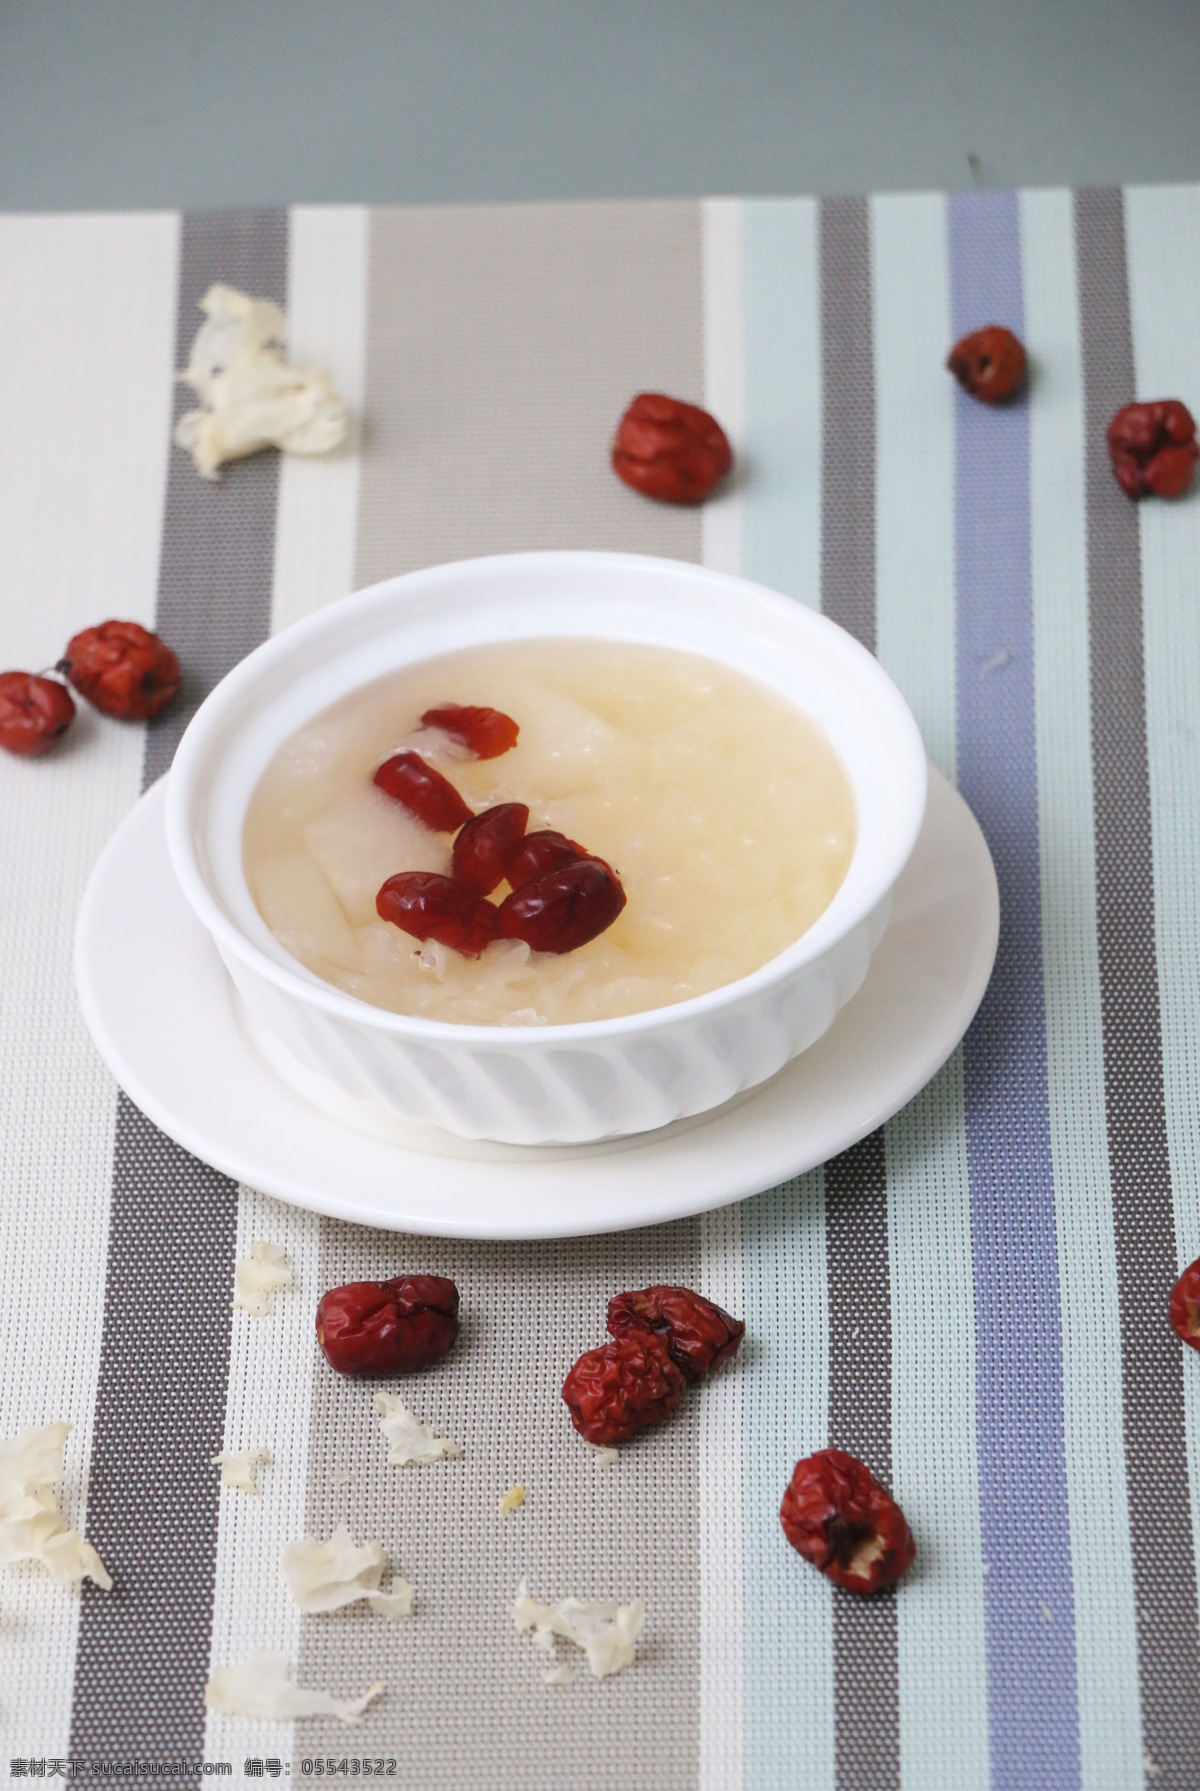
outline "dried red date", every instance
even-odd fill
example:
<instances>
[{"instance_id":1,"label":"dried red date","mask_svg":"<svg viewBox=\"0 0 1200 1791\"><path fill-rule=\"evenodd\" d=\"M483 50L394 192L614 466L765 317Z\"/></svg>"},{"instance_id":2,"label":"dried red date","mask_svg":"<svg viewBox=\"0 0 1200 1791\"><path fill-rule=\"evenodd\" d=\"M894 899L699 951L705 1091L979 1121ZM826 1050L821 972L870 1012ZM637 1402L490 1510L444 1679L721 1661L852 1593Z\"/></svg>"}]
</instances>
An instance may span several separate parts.
<instances>
[{"instance_id":1,"label":"dried red date","mask_svg":"<svg viewBox=\"0 0 1200 1791\"><path fill-rule=\"evenodd\" d=\"M705 500L729 470L733 461L730 445L719 423L700 407L657 393L638 393L620 420L611 450L612 466L621 479L640 493L659 500L680 504L695 504Z\"/></svg>"},{"instance_id":2,"label":"dried red date","mask_svg":"<svg viewBox=\"0 0 1200 1791\"><path fill-rule=\"evenodd\" d=\"M109 620L74 635L57 667L85 699L104 714L120 720L144 720L155 716L173 700L182 682L178 657L157 635L133 621Z\"/></svg>"},{"instance_id":3,"label":"dried red date","mask_svg":"<svg viewBox=\"0 0 1200 1791\"><path fill-rule=\"evenodd\" d=\"M853 1593L871 1593L896 1583L915 1557L915 1544L899 1505L860 1460L841 1450L829 1447L797 1463L780 1507L780 1519L787 1539L796 1550L836 1584Z\"/></svg>"},{"instance_id":4,"label":"dried red date","mask_svg":"<svg viewBox=\"0 0 1200 1791\"><path fill-rule=\"evenodd\" d=\"M734 1355L745 1332L745 1325L702 1296L684 1287L660 1285L621 1294L609 1301L607 1327L614 1338L647 1331L662 1337L673 1360L691 1383L703 1380L710 1369Z\"/></svg>"},{"instance_id":5,"label":"dried red date","mask_svg":"<svg viewBox=\"0 0 1200 1791\"><path fill-rule=\"evenodd\" d=\"M76 713L74 702L65 686L56 680L20 671L0 672L0 748L17 756L39 756L49 751L70 725Z\"/></svg>"},{"instance_id":6,"label":"dried red date","mask_svg":"<svg viewBox=\"0 0 1200 1791\"><path fill-rule=\"evenodd\" d=\"M402 804L421 822L435 831L454 832L472 818L472 812L454 786L439 772L414 751L406 750L394 755L379 766L374 775L373 782L389 796Z\"/></svg>"},{"instance_id":7,"label":"dried red date","mask_svg":"<svg viewBox=\"0 0 1200 1791\"><path fill-rule=\"evenodd\" d=\"M525 835L507 870L508 880L513 891L544 873L593 857L586 849L554 830L539 830Z\"/></svg>"},{"instance_id":8,"label":"dried red date","mask_svg":"<svg viewBox=\"0 0 1200 1791\"><path fill-rule=\"evenodd\" d=\"M1169 1314L1171 1325L1182 1340L1194 1348L1200 1350L1200 1259L1196 1260L1179 1277L1172 1290L1169 1306Z\"/></svg>"},{"instance_id":9,"label":"dried red date","mask_svg":"<svg viewBox=\"0 0 1200 1791\"><path fill-rule=\"evenodd\" d=\"M455 839L452 851L452 876L454 881L480 897L489 895L507 875L511 863L520 846L529 817L528 806L518 803L504 803L481 812L463 826Z\"/></svg>"},{"instance_id":10,"label":"dried red date","mask_svg":"<svg viewBox=\"0 0 1200 1791\"><path fill-rule=\"evenodd\" d=\"M627 1439L640 1429L666 1417L678 1403L685 1386L684 1377L659 1338L647 1333L632 1333L583 1354L571 1369L561 1390L575 1427L588 1442L607 1446Z\"/></svg>"},{"instance_id":11,"label":"dried red date","mask_svg":"<svg viewBox=\"0 0 1200 1791\"><path fill-rule=\"evenodd\" d=\"M588 857L536 876L511 893L497 910L497 929L501 937L523 939L533 950L558 954L569 952L589 942L612 924L626 904L625 892L612 871L600 860Z\"/></svg>"},{"instance_id":12,"label":"dried red date","mask_svg":"<svg viewBox=\"0 0 1200 1791\"><path fill-rule=\"evenodd\" d=\"M516 746L519 732L518 724L509 716L493 708L448 704L427 710L421 717L422 725L438 727L458 738L478 759L492 759Z\"/></svg>"},{"instance_id":13,"label":"dried red date","mask_svg":"<svg viewBox=\"0 0 1200 1791\"><path fill-rule=\"evenodd\" d=\"M476 959L497 936L497 908L442 874L422 872L402 872L386 880L376 896L376 909L379 916L420 941L432 939L468 957Z\"/></svg>"},{"instance_id":14,"label":"dried red date","mask_svg":"<svg viewBox=\"0 0 1200 1791\"><path fill-rule=\"evenodd\" d=\"M1022 342L1009 330L1001 326L988 326L963 337L950 351L946 365L965 391L982 402L996 404L1007 401L1019 392L1027 377L1027 357Z\"/></svg>"},{"instance_id":15,"label":"dried red date","mask_svg":"<svg viewBox=\"0 0 1200 1791\"><path fill-rule=\"evenodd\" d=\"M1167 498L1181 496L1189 487L1200 451L1197 444L1195 422L1187 408L1176 399L1126 405L1115 413L1107 428L1107 443L1116 478L1129 497L1137 499L1149 493Z\"/></svg>"},{"instance_id":16,"label":"dried red date","mask_svg":"<svg viewBox=\"0 0 1200 1791\"><path fill-rule=\"evenodd\" d=\"M317 1339L331 1367L342 1373L368 1375L412 1372L429 1366L445 1357L459 1334L459 1294L453 1281L439 1276L415 1275L386 1280L354 1282L333 1288L323 1295L316 1310Z\"/></svg>"}]
</instances>

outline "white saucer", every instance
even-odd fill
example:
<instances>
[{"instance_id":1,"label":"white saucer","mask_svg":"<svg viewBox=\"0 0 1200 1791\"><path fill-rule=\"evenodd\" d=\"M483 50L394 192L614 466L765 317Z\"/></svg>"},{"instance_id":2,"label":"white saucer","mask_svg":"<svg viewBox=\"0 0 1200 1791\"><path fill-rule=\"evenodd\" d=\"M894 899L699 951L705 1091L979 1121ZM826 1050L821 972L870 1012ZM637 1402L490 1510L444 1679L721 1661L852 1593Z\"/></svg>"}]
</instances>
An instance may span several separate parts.
<instances>
[{"instance_id":1,"label":"white saucer","mask_svg":"<svg viewBox=\"0 0 1200 1791\"><path fill-rule=\"evenodd\" d=\"M554 1150L464 1143L428 1128L408 1129L321 1091L321 1106L304 1097L296 1069L281 1080L243 1031L234 991L208 935L187 906L168 862L164 830L165 778L148 791L111 839L87 886L76 933L76 976L84 1016L104 1060L135 1104L172 1139L215 1168L276 1197L341 1219L422 1234L482 1238L542 1238L616 1230L689 1216L764 1190L829 1158L880 1125L914 1095L950 1055L976 1011L991 972L998 937L998 893L990 855L977 823L953 788L931 768L927 819L912 859L897 886L892 920L862 989L823 1038L771 1081L712 1114L630 1139Z\"/></svg>"}]
</instances>

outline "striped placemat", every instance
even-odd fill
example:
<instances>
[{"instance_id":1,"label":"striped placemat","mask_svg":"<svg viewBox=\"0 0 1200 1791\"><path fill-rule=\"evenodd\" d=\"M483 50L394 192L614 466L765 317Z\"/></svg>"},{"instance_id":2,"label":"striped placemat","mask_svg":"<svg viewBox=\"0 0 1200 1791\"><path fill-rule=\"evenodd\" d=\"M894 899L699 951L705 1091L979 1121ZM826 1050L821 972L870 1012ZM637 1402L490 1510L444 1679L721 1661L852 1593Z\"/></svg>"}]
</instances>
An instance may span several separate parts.
<instances>
[{"instance_id":1,"label":"striped placemat","mask_svg":"<svg viewBox=\"0 0 1200 1791\"><path fill-rule=\"evenodd\" d=\"M1194 1537L1200 1513L1200 1366L1166 1328L1165 1300L1178 1266L1200 1253L1200 937L1193 914L1200 873L1200 498L1133 506L1112 480L1102 436L1111 411L1134 396L1200 401L1200 190L1183 188L841 199L0 219L0 661L38 668L80 627L111 613L157 624L186 664L186 700L146 732L83 715L64 749L42 762L0 762L0 1151L7 1348L0 1430L70 1418L65 1508L103 1554L116 1586L75 1597L29 1568L0 1577L0 1767L13 1778L131 1763L125 1783L159 1784L156 1763L228 1763L234 1781L305 1774L314 1759L395 1761L394 1783L453 1791L751 1791L1194 1788L1200 1780L1200 1653ZM115 1089L82 1029L69 968L74 911L97 853L142 789L163 772L194 703L259 639L358 584L450 557L520 548L611 548L706 560L821 606L879 654L986 830L1000 879L1003 920L997 974L964 1047L904 1113L823 1170L707 1218L622 1236L530 1246L428 1242L318 1220L231 1184L161 1137ZM204 484L169 439L198 297L217 279L286 303L295 354L330 364L358 419L349 451L314 462L261 455ZM695 1284L748 1320L740 1363L605 1469L578 1445L557 1394L566 1366L601 1335L608 1294L656 1279ZM423 1471L388 1470L367 1388L334 1381L312 1345L312 1308L324 1285L409 1267L454 1275L468 1315L461 1346L419 1385L418 1410L464 1446L463 1461ZM864 1603L835 1592L786 1548L776 1510L794 1460L829 1442L853 1449L897 1492L918 1538L918 1563L896 1595ZM645 387L703 401L727 424L743 469L731 492L699 513L646 504L611 477L606 443L628 396ZM522 1574L537 1596L644 1596L650 1616L636 1668L613 1680L547 1689L508 1612ZM278 1574L283 1543L342 1523L382 1543L419 1596L412 1620L298 1616ZM303 1682L351 1695L378 1676L388 1688L357 1729L206 1716L206 1675L262 1646L288 1652ZM989 321L1018 330L1033 360L1030 400L996 412L971 403L942 370L949 342ZM262 1324L230 1311L233 1263L260 1236L287 1247L299 1282ZM272 1452L257 1500L219 1488L213 1453L264 1443ZM495 1500L520 1479L528 1505L502 1522Z\"/></svg>"}]
</instances>

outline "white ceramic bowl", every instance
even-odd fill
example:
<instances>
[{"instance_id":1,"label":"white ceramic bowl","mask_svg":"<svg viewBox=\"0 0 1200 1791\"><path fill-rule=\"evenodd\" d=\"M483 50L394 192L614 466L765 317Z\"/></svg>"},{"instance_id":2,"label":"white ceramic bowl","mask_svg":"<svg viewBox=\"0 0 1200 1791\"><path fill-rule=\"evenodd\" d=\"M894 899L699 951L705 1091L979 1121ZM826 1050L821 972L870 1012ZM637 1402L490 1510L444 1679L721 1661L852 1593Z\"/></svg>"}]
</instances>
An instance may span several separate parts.
<instances>
[{"instance_id":1,"label":"white ceramic bowl","mask_svg":"<svg viewBox=\"0 0 1200 1791\"><path fill-rule=\"evenodd\" d=\"M887 922L893 887L915 844L926 804L926 759L917 727L899 692L869 653L812 608L744 581L690 564L600 553L542 553L492 557L431 568L378 584L314 615L264 644L233 670L202 705L183 737L170 776L166 825L172 864L188 901L213 938L239 994L251 1029L275 1061L297 1062L311 1089L313 1071L343 1097L466 1137L520 1144L576 1143L641 1132L714 1108L766 1079L818 1039L861 984ZM795 944L749 977L677 1005L608 1020L535 1028L460 1025L395 1014L366 1004L319 979L285 951L258 914L242 869L242 827L252 789L279 745L314 714L354 688L401 666L482 642L556 636L633 640L674 647L721 661L776 689L821 723L849 772L857 804L857 842L848 873L829 907Z\"/></svg>"}]
</instances>

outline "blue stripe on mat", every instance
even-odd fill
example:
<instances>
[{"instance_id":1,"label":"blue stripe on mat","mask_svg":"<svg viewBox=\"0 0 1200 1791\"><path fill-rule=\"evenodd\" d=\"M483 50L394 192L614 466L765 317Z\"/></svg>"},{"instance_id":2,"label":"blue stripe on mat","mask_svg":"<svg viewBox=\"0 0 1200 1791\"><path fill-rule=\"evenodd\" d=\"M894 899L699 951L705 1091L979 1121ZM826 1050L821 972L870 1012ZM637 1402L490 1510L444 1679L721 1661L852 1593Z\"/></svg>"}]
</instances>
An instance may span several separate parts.
<instances>
[{"instance_id":1,"label":"blue stripe on mat","mask_svg":"<svg viewBox=\"0 0 1200 1791\"><path fill-rule=\"evenodd\" d=\"M743 1508L745 1597L744 1791L828 1791L835 1778L832 1588L790 1551L778 1522L779 1502L796 1460L827 1444L829 1411L828 1286L823 1178L820 1169L747 1202L742 1209L746 1322L755 1347L754 1373L746 1376L743 1413ZM820 592L822 415L816 206L812 200L770 200L743 204L745 395L745 455L751 472L743 496L742 570L816 607Z\"/></svg>"},{"instance_id":2,"label":"blue stripe on mat","mask_svg":"<svg viewBox=\"0 0 1200 1791\"><path fill-rule=\"evenodd\" d=\"M1029 507L1029 424L1026 404L990 408L959 394L956 405L956 515L958 762L960 788L982 824L995 860L1001 899L1000 949L992 983L965 1045L964 1073L976 1294L978 1428L992 1767L996 1791L1044 1786L1066 1791L1080 1783L1073 1607L1063 1431L1060 1308L1048 1104L1040 902ZM1014 194L972 194L953 197L948 205L953 333L1001 322L1023 334L1018 203Z\"/></svg>"},{"instance_id":3,"label":"blue stripe on mat","mask_svg":"<svg viewBox=\"0 0 1200 1791\"><path fill-rule=\"evenodd\" d=\"M743 1414L743 1506L745 1597L745 1740L744 1791L829 1791L835 1780L832 1588L790 1550L779 1523L779 1504L796 1461L826 1444L828 1417L828 1296L822 1171L818 1170L744 1203L745 1324L754 1344L754 1373L746 1375Z\"/></svg>"},{"instance_id":4,"label":"blue stripe on mat","mask_svg":"<svg viewBox=\"0 0 1200 1791\"><path fill-rule=\"evenodd\" d=\"M746 201L742 207L744 268L746 484L743 493L742 574L818 608L820 599L821 376L817 268L817 209L812 199Z\"/></svg>"}]
</instances>

